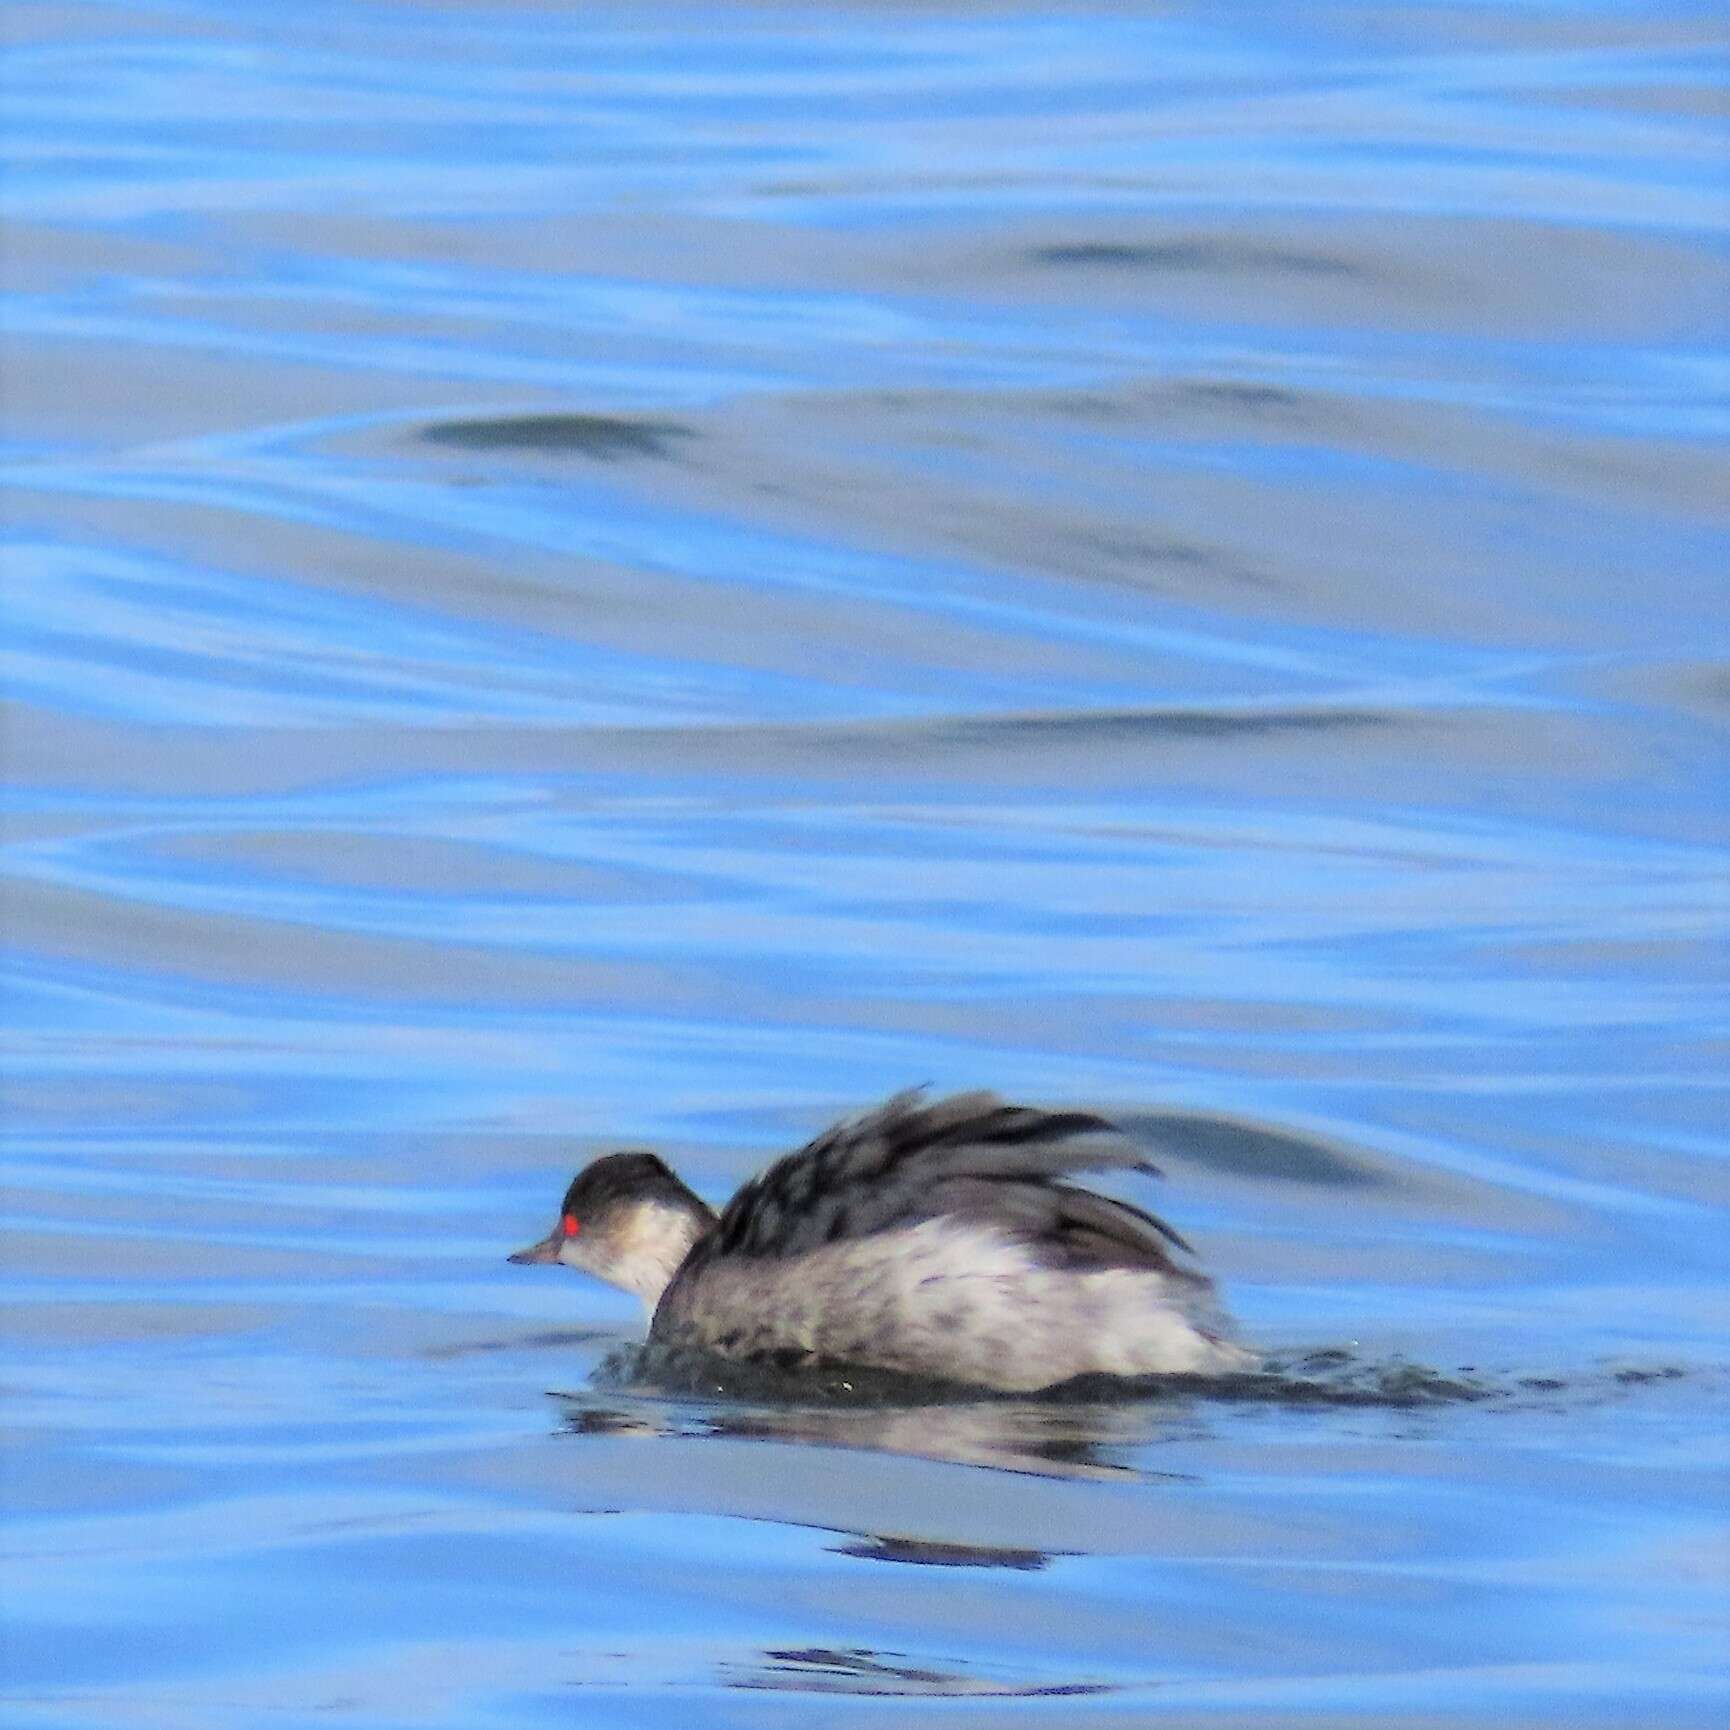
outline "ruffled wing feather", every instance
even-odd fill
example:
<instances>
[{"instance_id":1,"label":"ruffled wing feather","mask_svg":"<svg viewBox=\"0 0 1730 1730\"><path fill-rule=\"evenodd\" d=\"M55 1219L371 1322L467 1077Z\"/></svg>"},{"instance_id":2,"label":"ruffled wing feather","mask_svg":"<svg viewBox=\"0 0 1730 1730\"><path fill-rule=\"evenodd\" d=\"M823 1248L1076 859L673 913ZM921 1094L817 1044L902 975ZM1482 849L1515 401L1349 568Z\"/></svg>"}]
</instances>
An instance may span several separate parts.
<instances>
[{"instance_id":1,"label":"ruffled wing feather","mask_svg":"<svg viewBox=\"0 0 1730 1730\"><path fill-rule=\"evenodd\" d=\"M1108 1120L1082 1111L1050 1111L1010 1105L991 1092L970 1092L933 1100L913 1091L901 1093L868 1114L837 1124L800 1150L779 1160L738 1192L694 1254L704 1261L718 1255L779 1259L943 1216L953 1216L992 1226L1024 1243L1047 1264L1083 1268L1130 1267L1201 1279L1171 1256L1189 1245L1163 1220L1129 1204L1058 1181L1071 1173L1093 1170L1157 1170Z\"/></svg>"}]
</instances>

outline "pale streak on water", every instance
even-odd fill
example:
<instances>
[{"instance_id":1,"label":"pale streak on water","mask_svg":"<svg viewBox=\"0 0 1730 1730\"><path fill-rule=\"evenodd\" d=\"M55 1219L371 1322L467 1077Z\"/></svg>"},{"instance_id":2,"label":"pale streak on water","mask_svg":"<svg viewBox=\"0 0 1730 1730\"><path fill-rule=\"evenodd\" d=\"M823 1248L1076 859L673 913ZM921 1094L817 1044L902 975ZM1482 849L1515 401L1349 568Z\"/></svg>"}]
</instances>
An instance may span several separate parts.
<instances>
[{"instance_id":1,"label":"pale streak on water","mask_svg":"<svg viewBox=\"0 0 1730 1730\"><path fill-rule=\"evenodd\" d=\"M1726 832L1725 33L1717 4L605 7L49 3L8 8L4 451L8 502L7 1008L4 1722L22 1727L702 1725L1708 1725L1725 1711ZM501 1260L540 1229L573 1163L610 1142L661 1144L713 1196L837 1113L916 1080L1114 1109L1165 1146L1166 1206L1221 1273L1247 1329L1318 1395L935 1407L642 1397L590 1379L638 1324L624 1298Z\"/></svg>"}]
</instances>

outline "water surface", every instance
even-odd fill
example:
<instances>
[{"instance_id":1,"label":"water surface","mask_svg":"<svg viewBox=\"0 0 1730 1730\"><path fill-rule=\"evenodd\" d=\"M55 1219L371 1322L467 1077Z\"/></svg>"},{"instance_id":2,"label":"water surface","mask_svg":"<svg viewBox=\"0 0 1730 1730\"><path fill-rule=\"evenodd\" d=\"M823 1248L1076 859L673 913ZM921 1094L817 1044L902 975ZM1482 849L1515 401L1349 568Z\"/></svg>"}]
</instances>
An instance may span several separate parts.
<instances>
[{"instance_id":1,"label":"water surface","mask_svg":"<svg viewBox=\"0 0 1730 1730\"><path fill-rule=\"evenodd\" d=\"M7 508L5 1454L4 1718L22 1727L908 1724L1707 1726L1726 1700L1726 840L1730 838L1724 17L1697 4L587 6L90 4L10 11L3 454ZM644 1390L601 1372L641 1327L630 1299L502 1256L543 1229L572 1167L608 1145L658 1145L713 1199L836 1116L919 1081L1113 1112L1160 1149L1160 1207L1199 1245L1274 1372L1251 1386L887 1405L842 1388Z\"/></svg>"}]
</instances>

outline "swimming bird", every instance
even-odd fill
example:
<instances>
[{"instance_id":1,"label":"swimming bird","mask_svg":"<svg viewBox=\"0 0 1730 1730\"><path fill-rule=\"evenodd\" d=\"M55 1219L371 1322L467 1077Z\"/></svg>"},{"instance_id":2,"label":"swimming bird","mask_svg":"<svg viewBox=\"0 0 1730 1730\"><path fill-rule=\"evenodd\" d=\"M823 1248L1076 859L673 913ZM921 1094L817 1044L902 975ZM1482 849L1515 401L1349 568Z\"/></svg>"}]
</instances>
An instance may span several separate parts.
<instances>
[{"instance_id":1,"label":"swimming bird","mask_svg":"<svg viewBox=\"0 0 1730 1730\"><path fill-rule=\"evenodd\" d=\"M653 1152L617 1152L594 1160L571 1181L551 1233L507 1258L514 1263L563 1263L637 1294L650 1312L650 1344L786 1366L860 1365L990 1389L1031 1391L1084 1375L1215 1374L1249 1368L1254 1357L1228 1339L1208 1281L1179 1233L1152 1213L1062 1179L1089 1169L1157 1170L1105 1119L1086 1112L1017 1107L984 1090L931 1099L915 1089L831 1128L745 1184L718 1215Z\"/></svg>"}]
</instances>

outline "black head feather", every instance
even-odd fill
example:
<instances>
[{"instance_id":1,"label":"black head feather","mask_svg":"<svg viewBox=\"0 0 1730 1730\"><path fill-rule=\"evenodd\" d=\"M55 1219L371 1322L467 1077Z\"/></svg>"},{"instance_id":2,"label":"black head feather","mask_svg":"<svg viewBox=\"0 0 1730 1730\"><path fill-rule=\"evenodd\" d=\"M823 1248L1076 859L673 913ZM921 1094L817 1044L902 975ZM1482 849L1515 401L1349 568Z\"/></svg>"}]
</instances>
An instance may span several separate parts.
<instances>
[{"instance_id":1,"label":"black head feather","mask_svg":"<svg viewBox=\"0 0 1730 1730\"><path fill-rule=\"evenodd\" d=\"M709 1211L700 1200L656 1153L642 1151L624 1151L600 1157L578 1173L567 1190L560 1211L587 1223L623 1203L656 1202Z\"/></svg>"}]
</instances>

